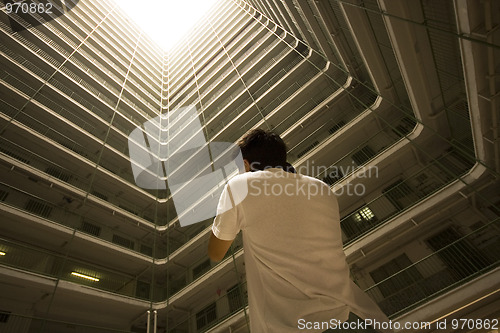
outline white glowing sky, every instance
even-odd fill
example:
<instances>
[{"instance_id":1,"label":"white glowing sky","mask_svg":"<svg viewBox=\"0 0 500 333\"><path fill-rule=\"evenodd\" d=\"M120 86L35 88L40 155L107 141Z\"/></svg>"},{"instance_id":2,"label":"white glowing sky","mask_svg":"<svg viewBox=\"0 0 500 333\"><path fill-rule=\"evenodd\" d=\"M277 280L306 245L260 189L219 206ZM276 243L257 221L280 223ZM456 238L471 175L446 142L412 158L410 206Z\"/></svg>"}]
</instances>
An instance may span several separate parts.
<instances>
[{"instance_id":1,"label":"white glowing sky","mask_svg":"<svg viewBox=\"0 0 500 333\"><path fill-rule=\"evenodd\" d=\"M130 16L144 31L147 35L161 46L165 51L170 49L177 42L183 37L218 0L120 0L115 0L118 6Z\"/></svg>"}]
</instances>

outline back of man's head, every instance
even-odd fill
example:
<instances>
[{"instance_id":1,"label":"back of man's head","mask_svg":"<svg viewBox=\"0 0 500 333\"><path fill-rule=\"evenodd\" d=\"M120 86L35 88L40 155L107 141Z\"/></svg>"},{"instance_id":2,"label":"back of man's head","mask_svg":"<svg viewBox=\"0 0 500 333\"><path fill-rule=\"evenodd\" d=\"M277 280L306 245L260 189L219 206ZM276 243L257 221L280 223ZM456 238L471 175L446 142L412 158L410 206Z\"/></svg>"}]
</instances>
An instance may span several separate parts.
<instances>
[{"instance_id":1,"label":"back of man's head","mask_svg":"<svg viewBox=\"0 0 500 333\"><path fill-rule=\"evenodd\" d=\"M278 167L285 168L286 166L286 146L283 140L275 133L261 129L253 129L248 132L242 137L238 143L242 153L243 158L249 162L251 170L261 170Z\"/></svg>"}]
</instances>

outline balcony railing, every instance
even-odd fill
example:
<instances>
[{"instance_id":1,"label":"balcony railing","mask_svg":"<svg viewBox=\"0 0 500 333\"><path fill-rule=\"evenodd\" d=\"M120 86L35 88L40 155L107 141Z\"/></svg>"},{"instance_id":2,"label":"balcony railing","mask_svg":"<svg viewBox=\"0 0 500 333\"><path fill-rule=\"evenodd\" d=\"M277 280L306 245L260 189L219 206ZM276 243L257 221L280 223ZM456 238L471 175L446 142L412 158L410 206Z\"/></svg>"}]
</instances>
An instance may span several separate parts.
<instances>
[{"instance_id":1,"label":"balcony railing","mask_svg":"<svg viewBox=\"0 0 500 333\"><path fill-rule=\"evenodd\" d=\"M259 97L267 91L268 87L272 86L289 72L300 62L300 58L296 58L296 60L281 70L274 76L265 83L264 83L259 86L264 87L259 89L259 95L245 99L239 106L231 106L231 114L224 114L224 118L217 122L216 120L211 120L223 112L233 100L238 98L243 90L244 92L244 86L241 86L217 106L214 111L208 114L206 118L207 123L210 119L210 124L208 125L210 133L217 133L225 127L231 120L236 118L239 114L249 107L253 103L255 99ZM271 59L270 63L266 64L259 72L263 73L267 67L266 66L279 62L280 60L288 50L284 50L272 59ZM250 86L256 83L255 81L247 84ZM250 81L254 79L249 79Z\"/></svg>"},{"instance_id":2,"label":"balcony railing","mask_svg":"<svg viewBox=\"0 0 500 333\"><path fill-rule=\"evenodd\" d=\"M0 238L0 250L5 254L0 257L0 266L5 266L22 270L26 272L30 272L79 284L120 295L132 297L137 299L161 301L164 298L161 291L162 287L151 286L151 271L146 277L146 273L151 269L146 269L143 273L136 276L129 274L125 274L114 271L102 266L95 265L60 254L47 251L24 244L19 243Z\"/></svg>"},{"instance_id":3,"label":"balcony railing","mask_svg":"<svg viewBox=\"0 0 500 333\"><path fill-rule=\"evenodd\" d=\"M332 137L342 127L361 113L366 110L366 105L370 105L375 101L376 95L365 91L361 98L366 103L360 104L355 108L338 108L334 105L330 107L336 112L331 112L332 117L319 127L315 129L307 139L293 147L288 152L291 162L303 156L316 146ZM325 96L325 92L321 91L303 104L278 126L284 129L288 128L297 122L302 117L341 87L331 85L329 89L324 89L332 93ZM345 161L341 160L334 163L338 165L345 163ZM372 137L384 135L381 131Z\"/></svg>"},{"instance_id":4,"label":"balcony railing","mask_svg":"<svg viewBox=\"0 0 500 333\"><path fill-rule=\"evenodd\" d=\"M167 254L170 256L179 249L184 246L191 240L197 236L213 223L213 217L206 220L195 224L196 226L192 225L191 227L178 229L174 228L168 229L166 238L167 244ZM161 259L167 257L165 256L161 257L155 257Z\"/></svg>"},{"instance_id":5,"label":"balcony railing","mask_svg":"<svg viewBox=\"0 0 500 333\"><path fill-rule=\"evenodd\" d=\"M182 332L205 332L213 328L225 320L239 313L242 313L248 304L248 298L246 290L246 282L238 284L226 291L226 293L211 303L207 304L205 308L195 314L190 316L185 320L179 324L172 327L167 327L167 332L171 333Z\"/></svg>"},{"instance_id":6,"label":"balcony railing","mask_svg":"<svg viewBox=\"0 0 500 333\"><path fill-rule=\"evenodd\" d=\"M213 263L207 258L202 258L185 269L180 278L170 281L168 291L162 286L151 286L151 277L127 275L98 265L89 263L45 250L5 239L0 238L0 251L5 254L0 257L0 264L22 270L68 281L121 295L158 302L162 301L178 292L224 262L226 258L239 251L242 247L241 237L237 237L233 246L233 250L228 252L223 260L218 264Z\"/></svg>"},{"instance_id":7,"label":"balcony railing","mask_svg":"<svg viewBox=\"0 0 500 333\"><path fill-rule=\"evenodd\" d=\"M488 224L463 237L378 283L366 290L367 294L376 301L385 313L392 318L462 284L498 266L500 262L500 254L498 250L500 239L496 231L500 225L500 220L496 219ZM214 302L209 304L205 308L174 327L168 328L170 332L176 332L180 330L204 332L214 327L231 316L241 311L247 305L246 288L246 282L232 288ZM483 238L486 234L487 238L481 240L482 248L471 246L479 236Z\"/></svg>"},{"instance_id":8,"label":"balcony railing","mask_svg":"<svg viewBox=\"0 0 500 333\"><path fill-rule=\"evenodd\" d=\"M75 111L68 111L69 107L66 108L50 99L40 92L36 93L36 91L17 78L2 70L0 70L0 79L17 89L28 96L33 96L33 99L64 117L69 113L75 114ZM80 108L88 110L89 113L93 113L107 123L111 120L112 111L105 112L76 93L68 89L65 85L52 78L48 84L53 86L61 92L65 92L69 99L71 99L76 103L81 105ZM118 109L124 117L132 122L137 126L141 126L142 122L129 112L122 109L122 107L118 107ZM114 108L113 103L110 99L101 94L99 97L108 108L112 109ZM132 129L123 127L115 123L112 124L126 135L128 135ZM146 114L144 119L150 118ZM90 133L94 133L91 130Z\"/></svg>"},{"instance_id":9,"label":"balcony railing","mask_svg":"<svg viewBox=\"0 0 500 333\"><path fill-rule=\"evenodd\" d=\"M52 332L64 332L70 327L75 332L109 333L131 333L131 330L120 330L115 328L97 327L94 325L85 325L81 323L57 321L44 318L24 315L8 312L0 311L0 317L5 321L2 321L2 326L5 332L39 332L43 331Z\"/></svg>"},{"instance_id":10,"label":"balcony railing","mask_svg":"<svg viewBox=\"0 0 500 333\"><path fill-rule=\"evenodd\" d=\"M284 132L293 125L298 123L301 118L314 109L328 98L340 88L332 84L326 88L320 90L292 112L282 121L275 127L275 131L279 132ZM297 151L297 158L303 148L300 144L289 151L290 161L293 157L294 151ZM334 124L334 119L330 119L319 128L324 129L331 129ZM322 133L322 137L315 140L324 140L333 133L330 131L323 131ZM334 113L337 120L345 115L344 119L348 119L347 112ZM319 129L315 132L321 132L321 129ZM355 114L351 117L354 118Z\"/></svg>"},{"instance_id":11,"label":"balcony railing","mask_svg":"<svg viewBox=\"0 0 500 333\"><path fill-rule=\"evenodd\" d=\"M498 218L467 235L441 248L430 255L375 284L366 291L390 317L394 317L462 284L498 266L500 259L499 249L500 239L496 231L500 226L500 222ZM3 239L0 239L0 250L5 254L0 259L0 264L85 285L119 294L149 300L150 290L144 287L150 285L143 278L118 273L59 255ZM179 329L194 324L202 331L214 326L242 309L247 304L244 295L243 288L238 287L220 298L215 302L217 309L213 316L203 321L200 312L172 329ZM211 269L197 272L198 277Z\"/></svg>"},{"instance_id":12,"label":"balcony railing","mask_svg":"<svg viewBox=\"0 0 500 333\"><path fill-rule=\"evenodd\" d=\"M81 216L70 210L42 199L35 195L0 182L0 203L40 217L86 234L128 249L152 257L153 251L151 244L143 243L142 238L135 238L130 234L116 230L97 220ZM155 257L162 258L166 257L167 253L167 249L159 243L154 250ZM100 197L103 196L99 193L94 193ZM127 239L127 242L122 241Z\"/></svg>"},{"instance_id":13,"label":"balcony railing","mask_svg":"<svg viewBox=\"0 0 500 333\"><path fill-rule=\"evenodd\" d=\"M58 44L53 40L37 29L35 28L29 30L43 42L51 45L52 49L58 51L64 58L68 58L70 54L66 49ZM45 22L39 15L31 14L41 22L43 22L45 27L50 30L53 34L57 36L66 42L70 47L69 51L76 49L77 45L69 38L65 34L61 32L50 22ZM57 21L65 27L65 33L72 31L74 36L78 35L67 25L62 22L64 21ZM27 42L27 40L20 38L16 36L17 39ZM21 18L15 17L19 20ZM88 42L86 46L89 46ZM101 58L103 56L101 53Z\"/></svg>"},{"instance_id":14,"label":"balcony railing","mask_svg":"<svg viewBox=\"0 0 500 333\"><path fill-rule=\"evenodd\" d=\"M210 261L210 260L206 255L196 261L192 264L185 268L183 273L174 280L170 281L169 282L168 298L174 295L178 292L198 279L218 266L222 263L234 253L238 252L243 246L241 234L239 234L234 241L232 245L232 249L228 251L223 259L218 263Z\"/></svg>"},{"instance_id":15,"label":"balcony railing","mask_svg":"<svg viewBox=\"0 0 500 333\"><path fill-rule=\"evenodd\" d=\"M360 209L355 211L341 219L341 227L346 237L344 240L344 245L348 244L376 227L380 225L431 195L448 184L457 179L472 167L473 161L464 159L459 152L452 150L434 160L417 172L396 184L383 190L381 195L371 201ZM363 172L371 172L369 168Z\"/></svg>"},{"instance_id":16,"label":"balcony railing","mask_svg":"<svg viewBox=\"0 0 500 333\"><path fill-rule=\"evenodd\" d=\"M89 179L67 169L64 169L58 165L36 154L18 146L4 139L0 140L2 145L0 151L1 152L21 162L36 168L50 176L57 178L62 181L86 192L92 187L92 191L98 192L100 198L106 197L105 201L117 207L121 207L130 212L135 212L134 214L150 221L152 218L143 216L144 208L137 205L126 200L121 199L117 197L115 192L108 190L104 187L91 183ZM53 171L57 169L57 173Z\"/></svg>"},{"instance_id":17,"label":"balcony railing","mask_svg":"<svg viewBox=\"0 0 500 333\"><path fill-rule=\"evenodd\" d=\"M391 317L395 317L432 299L496 267L500 264L500 237L498 233L500 225L500 218L489 223L467 235L443 247L430 255L377 283L366 290L367 294L374 299L385 313ZM481 237L480 248L476 245Z\"/></svg>"},{"instance_id":18,"label":"balcony railing","mask_svg":"<svg viewBox=\"0 0 500 333\"><path fill-rule=\"evenodd\" d=\"M48 29L53 33L70 45L72 50L76 48L77 46L70 38L64 35L70 32L75 36L79 36L70 26L66 24L62 21L57 22L64 27L64 31L61 31L50 21L46 23L44 21L44 26ZM113 62L113 60L117 61L120 58L114 57L108 57L98 51L94 48L92 48L91 44L87 43L84 45L88 47L97 55L98 55L98 59L103 63L109 65L109 64L113 65L115 69L120 67ZM60 49L61 47L56 44L52 40L36 29L33 29L33 33L37 35L40 39L45 40L51 43L55 44L54 48ZM140 61L141 65L150 65L147 60L143 60L136 56L135 60ZM89 57L94 64L99 64L101 63L87 53L85 54ZM77 16L79 22L85 21L76 11L72 13ZM111 28L105 24L100 27L102 28L109 29L109 31L115 31ZM31 14L39 20L43 20L41 17L35 14ZM128 44L121 44L122 48L121 49L123 52L123 47ZM106 49L109 53L109 54L113 55L113 53L107 49ZM82 37L78 37L79 41L84 39ZM128 53L132 53L132 49L130 49ZM104 72L110 73L107 69ZM82 50L78 50L78 52L82 53ZM104 46L100 44L103 49ZM92 23L92 29L94 26ZM131 45L128 46L132 47Z\"/></svg>"}]
</instances>

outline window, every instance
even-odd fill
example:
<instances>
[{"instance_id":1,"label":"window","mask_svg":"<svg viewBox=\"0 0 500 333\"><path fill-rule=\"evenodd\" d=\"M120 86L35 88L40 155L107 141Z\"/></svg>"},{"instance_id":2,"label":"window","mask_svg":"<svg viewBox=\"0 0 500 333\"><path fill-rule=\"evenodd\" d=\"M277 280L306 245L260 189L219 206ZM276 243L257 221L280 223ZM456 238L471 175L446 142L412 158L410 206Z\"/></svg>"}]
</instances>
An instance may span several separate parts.
<instances>
[{"instance_id":1,"label":"window","mask_svg":"<svg viewBox=\"0 0 500 333\"><path fill-rule=\"evenodd\" d=\"M209 270L211 266L210 263L210 259L207 259L207 260L203 262L197 266L193 268L193 279L196 279L205 273Z\"/></svg>"},{"instance_id":2,"label":"window","mask_svg":"<svg viewBox=\"0 0 500 333\"><path fill-rule=\"evenodd\" d=\"M205 327L209 324L213 322L217 319L216 312L216 303L212 303L196 314L196 321L197 329L201 329Z\"/></svg>"},{"instance_id":3,"label":"window","mask_svg":"<svg viewBox=\"0 0 500 333\"><path fill-rule=\"evenodd\" d=\"M376 284L382 281L378 286L380 292L386 297L396 293L403 289L407 288L416 282L422 280L422 276L415 266L410 267L412 263L404 252L403 254L385 264L371 272L370 275ZM388 278L389 280L383 281Z\"/></svg>"},{"instance_id":4,"label":"window","mask_svg":"<svg viewBox=\"0 0 500 333\"><path fill-rule=\"evenodd\" d=\"M361 223L364 222L369 222L375 218L375 216L369 207L366 206L353 215L354 220Z\"/></svg>"},{"instance_id":5,"label":"window","mask_svg":"<svg viewBox=\"0 0 500 333\"><path fill-rule=\"evenodd\" d=\"M120 245L133 250L134 248L134 243L132 240L119 236L120 235L113 234L112 242L116 244Z\"/></svg>"},{"instance_id":6,"label":"window","mask_svg":"<svg viewBox=\"0 0 500 333\"><path fill-rule=\"evenodd\" d=\"M341 227L348 239L351 240L360 235L364 232L368 230L377 222L377 218L373 212L368 206L363 206L365 207L361 207L349 214L341 221Z\"/></svg>"},{"instance_id":7,"label":"window","mask_svg":"<svg viewBox=\"0 0 500 333\"><path fill-rule=\"evenodd\" d=\"M314 142L305 148L304 150L297 154L298 159L299 158L303 156L319 144L319 141L314 141Z\"/></svg>"},{"instance_id":8,"label":"window","mask_svg":"<svg viewBox=\"0 0 500 333\"><path fill-rule=\"evenodd\" d=\"M243 303L242 295L240 287L241 288L239 284L237 284L227 290L227 295L230 312L231 313L232 313L242 308L243 304Z\"/></svg>"},{"instance_id":9,"label":"window","mask_svg":"<svg viewBox=\"0 0 500 333\"><path fill-rule=\"evenodd\" d=\"M6 191L0 190L0 201L5 201L8 195L8 192Z\"/></svg>"},{"instance_id":10,"label":"window","mask_svg":"<svg viewBox=\"0 0 500 333\"><path fill-rule=\"evenodd\" d=\"M330 128L329 131L330 134L334 134L336 132L340 129L346 124L345 121L341 120L340 121Z\"/></svg>"},{"instance_id":11,"label":"window","mask_svg":"<svg viewBox=\"0 0 500 333\"><path fill-rule=\"evenodd\" d=\"M12 312L4 311L0 310L0 323L7 323L10 316L10 313Z\"/></svg>"},{"instance_id":12,"label":"window","mask_svg":"<svg viewBox=\"0 0 500 333\"><path fill-rule=\"evenodd\" d=\"M372 148L371 148L367 145L360 149L355 153L351 156L352 160L359 166L370 160L371 158L375 156L375 153Z\"/></svg>"},{"instance_id":13,"label":"window","mask_svg":"<svg viewBox=\"0 0 500 333\"><path fill-rule=\"evenodd\" d=\"M101 227L85 221L83 221L81 227L81 231L95 236L97 237L99 236L101 231Z\"/></svg>"},{"instance_id":14,"label":"window","mask_svg":"<svg viewBox=\"0 0 500 333\"><path fill-rule=\"evenodd\" d=\"M32 199L30 199L26 204L25 209L30 212L45 218L48 218L52 210L52 208L46 204L38 200Z\"/></svg>"},{"instance_id":15,"label":"window","mask_svg":"<svg viewBox=\"0 0 500 333\"><path fill-rule=\"evenodd\" d=\"M341 170L341 168L334 166L333 168L329 169L327 174L323 179L323 181L329 185L332 185L344 177L344 175Z\"/></svg>"},{"instance_id":16,"label":"window","mask_svg":"<svg viewBox=\"0 0 500 333\"><path fill-rule=\"evenodd\" d=\"M412 204L417 198L412 199L413 190L404 180L399 180L382 190L382 192L385 196L398 210L402 210Z\"/></svg>"},{"instance_id":17,"label":"window","mask_svg":"<svg viewBox=\"0 0 500 333\"><path fill-rule=\"evenodd\" d=\"M140 251L141 253L149 256L152 257L153 253L153 251L152 247L144 245L145 244L141 244L140 249Z\"/></svg>"},{"instance_id":18,"label":"window","mask_svg":"<svg viewBox=\"0 0 500 333\"><path fill-rule=\"evenodd\" d=\"M56 167L52 166L50 166L46 169L46 173L61 180L65 182L67 182L70 180L71 176L70 174L65 173L60 169Z\"/></svg>"}]
</instances>

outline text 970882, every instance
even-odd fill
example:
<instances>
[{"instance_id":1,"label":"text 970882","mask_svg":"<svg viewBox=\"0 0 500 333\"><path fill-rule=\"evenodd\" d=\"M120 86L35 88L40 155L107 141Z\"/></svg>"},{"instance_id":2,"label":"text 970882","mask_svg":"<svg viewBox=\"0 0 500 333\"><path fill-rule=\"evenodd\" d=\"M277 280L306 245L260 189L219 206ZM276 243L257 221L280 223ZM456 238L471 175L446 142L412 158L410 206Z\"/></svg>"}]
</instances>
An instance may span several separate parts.
<instances>
[{"instance_id":1,"label":"text 970882","mask_svg":"<svg viewBox=\"0 0 500 333\"><path fill-rule=\"evenodd\" d=\"M15 14L21 14L21 13L25 14L29 13L33 14L37 13L38 14L51 14L53 5L49 2L47 3L29 3L18 1L13 3L7 3L5 6L5 12L8 14L14 13Z\"/></svg>"}]
</instances>

